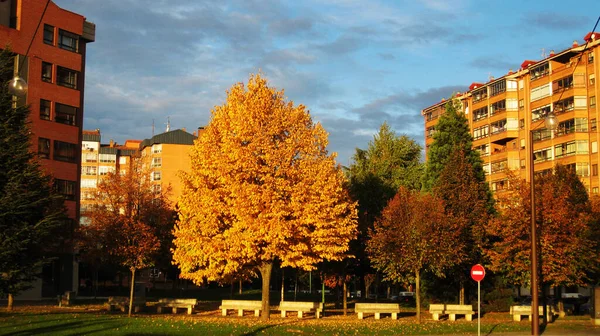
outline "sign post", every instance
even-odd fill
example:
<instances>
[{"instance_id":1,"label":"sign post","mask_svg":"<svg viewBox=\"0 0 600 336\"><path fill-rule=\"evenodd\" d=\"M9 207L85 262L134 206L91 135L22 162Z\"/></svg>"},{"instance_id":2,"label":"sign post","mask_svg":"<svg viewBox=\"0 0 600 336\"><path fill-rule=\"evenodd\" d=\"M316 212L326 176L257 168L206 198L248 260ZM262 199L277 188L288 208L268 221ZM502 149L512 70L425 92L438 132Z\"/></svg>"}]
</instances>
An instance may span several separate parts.
<instances>
[{"instance_id":1,"label":"sign post","mask_svg":"<svg viewBox=\"0 0 600 336\"><path fill-rule=\"evenodd\" d=\"M480 328L481 306L480 286L480 282L484 279L485 275L485 270L483 266L479 264L475 264L471 269L471 275L472 279L478 283L478 310L477 314L478 320L478 336L480 336Z\"/></svg>"}]
</instances>

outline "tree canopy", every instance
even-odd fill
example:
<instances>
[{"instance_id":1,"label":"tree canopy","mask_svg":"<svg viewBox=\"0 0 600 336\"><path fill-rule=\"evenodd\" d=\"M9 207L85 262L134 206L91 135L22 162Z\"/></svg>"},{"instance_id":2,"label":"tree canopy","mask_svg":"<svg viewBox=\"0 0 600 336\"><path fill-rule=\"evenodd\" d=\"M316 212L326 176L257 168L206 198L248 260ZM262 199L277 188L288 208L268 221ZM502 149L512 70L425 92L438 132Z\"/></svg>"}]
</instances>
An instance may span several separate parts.
<instances>
[{"instance_id":1,"label":"tree canopy","mask_svg":"<svg viewBox=\"0 0 600 336\"><path fill-rule=\"evenodd\" d=\"M395 282L405 282L409 279L415 279L416 283L417 305L417 317L420 322L420 283L421 275L425 272L430 272L443 278L445 269L461 261L464 255L458 240L460 233L452 219L445 215L442 200L436 198L430 194L424 194L401 187L396 195L388 204L375 224L374 228L370 233L370 239L368 243L368 250L373 266L383 273L386 279Z\"/></svg>"},{"instance_id":2,"label":"tree canopy","mask_svg":"<svg viewBox=\"0 0 600 336\"><path fill-rule=\"evenodd\" d=\"M432 190L436 183L440 174L453 152L458 149L463 150L468 161L474 168L478 181L485 181L485 175L483 171L481 158L478 152L472 149L472 145L473 139L469 129L468 121L462 111L462 104L458 99L452 98L445 104L445 111L441 116L435 127L435 132L433 135L433 142L429 147L427 153L427 161L422 181L423 189L427 191Z\"/></svg>"},{"instance_id":3,"label":"tree canopy","mask_svg":"<svg viewBox=\"0 0 600 336\"><path fill-rule=\"evenodd\" d=\"M536 226L539 238L540 274L544 285L565 286L583 284L587 279L587 272L597 269L597 264L590 262L598 257L591 224L591 210L585 189L575 172L562 166L557 166L553 174L537 177L535 182L536 204ZM530 186L525 181L512 176L509 181L509 189L497 195L499 206L499 216L490 221L486 229L491 238L491 246L485 250L491 261L490 269L501 273L515 285L529 285L531 260L530 229Z\"/></svg>"},{"instance_id":4,"label":"tree canopy","mask_svg":"<svg viewBox=\"0 0 600 336\"><path fill-rule=\"evenodd\" d=\"M351 201L344 186L345 178L333 155L327 152L327 134L320 124L314 124L305 107L286 100L283 92L268 86L265 78L252 74L247 85L236 84L229 90L225 104L213 108L211 120L191 150L192 169L183 175L184 188L180 201L179 221L175 230L174 263L180 267L182 277L201 283L205 280L217 281L228 278L246 268L256 268L263 278L263 302L262 319L269 316L269 286L272 264L277 257L282 266L311 270L322 260L340 260L347 256L348 243L356 234L356 204Z\"/></svg>"}]
</instances>

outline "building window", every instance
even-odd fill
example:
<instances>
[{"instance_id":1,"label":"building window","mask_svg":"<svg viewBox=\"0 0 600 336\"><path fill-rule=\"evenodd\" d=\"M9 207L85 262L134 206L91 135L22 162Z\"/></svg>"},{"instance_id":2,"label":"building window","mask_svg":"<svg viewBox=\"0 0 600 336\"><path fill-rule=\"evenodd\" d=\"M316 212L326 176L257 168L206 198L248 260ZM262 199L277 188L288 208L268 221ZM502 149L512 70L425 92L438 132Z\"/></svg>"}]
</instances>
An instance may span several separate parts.
<instances>
[{"instance_id":1,"label":"building window","mask_svg":"<svg viewBox=\"0 0 600 336\"><path fill-rule=\"evenodd\" d=\"M552 159L552 148L546 148L534 152L534 162L541 162Z\"/></svg>"},{"instance_id":2,"label":"building window","mask_svg":"<svg viewBox=\"0 0 600 336\"><path fill-rule=\"evenodd\" d=\"M54 27L50 25L46 24L44 26L44 43L51 45L54 45Z\"/></svg>"},{"instance_id":3,"label":"building window","mask_svg":"<svg viewBox=\"0 0 600 336\"><path fill-rule=\"evenodd\" d=\"M598 194L599 190L599 188L597 187L593 187L592 189L592 193L594 194Z\"/></svg>"},{"instance_id":4,"label":"building window","mask_svg":"<svg viewBox=\"0 0 600 336\"><path fill-rule=\"evenodd\" d=\"M42 81L49 82L51 83L52 81L52 69L53 67L51 63L43 62L42 63Z\"/></svg>"},{"instance_id":5,"label":"building window","mask_svg":"<svg viewBox=\"0 0 600 336\"><path fill-rule=\"evenodd\" d=\"M595 107L596 103L596 98L597 97L593 96L591 97L590 98L590 107Z\"/></svg>"},{"instance_id":6,"label":"building window","mask_svg":"<svg viewBox=\"0 0 600 336\"><path fill-rule=\"evenodd\" d=\"M97 186L97 180L95 179L81 179L81 188L96 188Z\"/></svg>"},{"instance_id":7,"label":"building window","mask_svg":"<svg viewBox=\"0 0 600 336\"><path fill-rule=\"evenodd\" d=\"M483 88L473 92L472 95L473 99L473 103L474 103L478 102L487 98L487 87L485 87Z\"/></svg>"},{"instance_id":8,"label":"building window","mask_svg":"<svg viewBox=\"0 0 600 336\"><path fill-rule=\"evenodd\" d=\"M490 97L492 97L501 93L506 92L506 80L501 80L495 83L490 86Z\"/></svg>"},{"instance_id":9,"label":"building window","mask_svg":"<svg viewBox=\"0 0 600 336\"><path fill-rule=\"evenodd\" d=\"M560 144L555 146L555 157L560 157L573 155L578 154L588 154L589 152L588 142L585 140L581 140L579 141L573 141L565 143Z\"/></svg>"},{"instance_id":10,"label":"building window","mask_svg":"<svg viewBox=\"0 0 600 336\"><path fill-rule=\"evenodd\" d=\"M593 51L591 52L589 52L588 55L588 63L593 63L594 59L594 55Z\"/></svg>"},{"instance_id":11,"label":"building window","mask_svg":"<svg viewBox=\"0 0 600 336\"><path fill-rule=\"evenodd\" d=\"M100 162L103 163L116 163L116 155L114 154L100 154L99 157Z\"/></svg>"},{"instance_id":12,"label":"building window","mask_svg":"<svg viewBox=\"0 0 600 336\"><path fill-rule=\"evenodd\" d=\"M530 80L533 81L549 74L549 63L545 63L543 64L535 67L531 69L530 74Z\"/></svg>"},{"instance_id":13,"label":"building window","mask_svg":"<svg viewBox=\"0 0 600 336\"><path fill-rule=\"evenodd\" d=\"M554 110L557 114L573 110L575 105L575 101L574 97L570 97L565 99L558 101L554 103Z\"/></svg>"},{"instance_id":14,"label":"building window","mask_svg":"<svg viewBox=\"0 0 600 336\"><path fill-rule=\"evenodd\" d=\"M47 100L41 99L40 102L40 119L45 120L51 120L51 102Z\"/></svg>"},{"instance_id":15,"label":"building window","mask_svg":"<svg viewBox=\"0 0 600 336\"><path fill-rule=\"evenodd\" d=\"M507 160L503 160L503 161L492 162L491 165L491 173L495 173L504 171L507 167Z\"/></svg>"},{"instance_id":16,"label":"building window","mask_svg":"<svg viewBox=\"0 0 600 336\"><path fill-rule=\"evenodd\" d=\"M547 129L540 129L542 130L537 130L533 131L532 136L534 144L536 142L547 140L550 139L552 135L552 131Z\"/></svg>"},{"instance_id":17,"label":"building window","mask_svg":"<svg viewBox=\"0 0 600 336\"><path fill-rule=\"evenodd\" d=\"M595 131L597 127L597 123L595 118L590 120L590 125L591 131Z\"/></svg>"},{"instance_id":18,"label":"building window","mask_svg":"<svg viewBox=\"0 0 600 336\"><path fill-rule=\"evenodd\" d=\"M70 69L58 66L57 67L57 84L63 86L75 89L77 89L77 84L78 72Z\"/></svg>"},{"instance_id":19,"label":"building window","mask_svg":"<svg viewBox=\"0 0 600 336\"><path fill-rule=\"evenodd\" d=\"M493 115L498 113L503 112L506 110L506 100L501 100L491 104L490 109L490 115Z\"/></svg>"},{"instance_id":20,"label":"building window","mask_svg":"<svg viewBox=\"0 0 600 336\"><path fill-rule=\"evenodd\" d=\"M473 111L473 121L477 121L482 119L487 118L488 114L488 107L486 106L481 108L480 108Z\"/></svg>"},{"instance_id":21,"label":"building window","mask_svg":"<svg viewBox=\"0 0 600 336\"><path fill-rule=\"evenodd\" d=\"M589 80L590 86L594 86L595 84L595 74L590 74L589 76Z\"/></svg>"},{"instance_id":22,"label":"building window","mask_svg":"<svg viewBox=\"0 0 600 336\"><path fill-rule=\"evenodd\" d=\"M87 176L96 176L97 174L97 167L95 166L82 166L82 175Z\"/></svg>"},{"instance_id":23,"label":"building window","mask_svg":"<svg viewBox=\"0 0 600 336\"><path fill-rule=\"evenodd\" d=\"M162 165L162 158L160 157L156 157L152 159L152 162L151 167L161 167Z\"/></svg>"},{"instance_id":24,"label":"building window","mask_svg":"<svg viewBox=\"0 0 600 336\"><path fill-rule=\"evenodd\" d=\"M55 187L55 189L59 194L63 195L66 200L75 200L75 189L76 183L75 181L71 181L59 179L55 179L54 183Z\"/></svg>"},{"instance_id":25,"label":"building window","mask_svg":"<svg viewBox=\"0 0 600 336\"><path fill-rule=\"evenodd\" d=\"M485 125L485 126L478 128L474 129L473 132L473 136L474 140L475 140L489 136L489 125Z\"/></svg>"},{"instance_id":26,"label":"building window","mask_svg":"<svg viewBox=\"0 0 600 336\"><path fill-rule=\"evenodd\" d=\"M524 119L520 119L519 122L519 127L520 129L524 129L525 127L525 121Z\"/></svg>"},{"instance_id":27,"label":"building window","mask_svg":"<svg viewBox=\"0 0 600 336\"><path fill-rule=\"evenodd\" d=\"M161 179L161 172L159 171L157 171L152 173L152 181L160 181Z\"/></svg>"},{"instance_id":28,"label":"building window","mask_svg":"<svg viewBox=\"0 0 600 336\"><path fill-rule=\"evenodd\" d=\"M98 162L98 155L95 153L83 153L82 156L82 162L87 163L94 163Z\"/></svg>"},{"instance_id":29,"label":"building window","mask_svg":"<svg viewBox=\"0 0 600 336\"><path fill-rule=\"evenodd\" d=\"M593 164L592 167L592 176L598 176L598 164Z\"/></svg>"},{"instance_id":30,"label":"building window","mask_svg":"<svg viewBox=\"0 0 600 336\"><path fill-rule=\"evenodd\" d=\"M591 144L591 152L593 153L597 153L598 151L598 143L597 141L593 141Z\"/></svg>"},{"instance_id":31,"label":"building window","mask_svg":"<svg viewBox=\"0 0 600 336\"><path fill-rule=\"evenodd\" d=\"M77 108L75 107L58 103L55 103L55 120L56 122L68 125L76 125Z\"/></svg>"},{"instance_id":32,"label":"building window","mask_svg":"<svg viewBox=\"0 0 600 336\"><path fill-rule=\"evenodd\" d=\"M119 164L121 165L125 165L127 162L127 157L123 156L119 157Z\"/></svg>"},{"instance_id":33,"label":"building window","mask_svg":"<svg viewBox=\"0 0 600 336\"><path fill-rule=\"evenodd\" d=\"M41 158L48 159L50 156L50 139L44 138L38 138L38 156Z\"/></svg>"},{"instance_id":34,"label":"building window","mask_svg":"<svg viewBox=\"0 0 600 336\"><path fill-rule=\"evenodd\" d=\"M568 89L573 87L573 76L568 76L553 82L552 84L553 92L555 93L562 90Z\"/></svg>"},{"instance_id":35,"label":"building window","mask_svg":"<svg viewBox=\"0 0 600 336\"><path fill-rule=\"evenodd\" d=\"M161 153L162 151L162 144L156 144L152 146L152 153L154 154Z\"/></svg>"},{"instance_id":36,"label":"building window","mask_svg":"<svg viewBox=\"0 0 600 336\"><path fill-rule=\"evenodd\" d=\"M571 134L577 132L588 132L588 127L587 118L573 118L575 119L570 119L559 123L556 135L561 136L567 134Z\"/></svg>"},{"instance_id":37,"label":"building window","mask_svg":"<svg viewBox=\"0 0 600 336\"><path fill-rule=\"evenodd\" d=\"M110 173L116 172L115 171L115 167L105 166L100 166L99 169L99 175L103 175L101 176L108 175Z\"/></svg>"},{"instance_id":38,"label":"building window","mask_svg":"<svg viewBox=\"0 0 600 336\"><path fill-rule=\"evenodd\" d=\"M70 143L58 141L54 140L54 160L69 162L77 162L77 145Z\"/></svg>"},{"instance_id":39,"label":"building window","mask_svg":"<svg viewBox=\"0 0 600 336\"><path fill-rule=\"evenodd\" d=\"M74 52L78 52L79 40L79 36L75 34L59 29L59 36L58 45L60 48Z\"/></svg>"},{"instance_id":40,"label":"building window","mask_svg":"<svg viewBox=\"0 0 600 336\"><path fill-rule=\"evenodd\" d=\"M532 102L543 98L551 95L552 93L552 89L549 83L544 85L534 88L531 89L530 99Z\"/></svg>"},{"instance_id":41,"label":"building window","mask_svg":"<svg viewBox=\"0 0 600 336\"><path fill-rule=\"evenodd\" d=\"M431 138L434 135L435 131L435 127L433 126L426 128L426 136L427 138Z\"/></svg>"}]
</instances>

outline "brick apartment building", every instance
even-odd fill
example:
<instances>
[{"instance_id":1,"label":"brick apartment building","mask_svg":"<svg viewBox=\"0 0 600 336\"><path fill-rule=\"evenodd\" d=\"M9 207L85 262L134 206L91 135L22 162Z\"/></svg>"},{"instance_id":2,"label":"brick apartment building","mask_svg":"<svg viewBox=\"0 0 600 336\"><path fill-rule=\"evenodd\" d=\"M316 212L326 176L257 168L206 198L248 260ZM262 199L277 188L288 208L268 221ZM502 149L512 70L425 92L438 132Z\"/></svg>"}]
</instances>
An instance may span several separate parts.
<instances>
[{"instance_id":1,"label":"brick apartment building","mask_svg":"<svg viewBox=\"0 0 600 336\"><path fill-rule=\"evenodd\" d=\"M28 82L28 90L26 96L19 99L17 103L29 104L31 112L32 150L38 153L43 167L54 177L56 189L66 197L65 205L73 225L77 225L79 206L80 147L82 132L86 51L87 43L95 41L95 25L87 21L85 17L61 8L49 0L6 0L0 2L0 48L10 48L15 54L15 72ZM55 262L43 270L43 276L33 289L18 297L33 299L44 297L51 297L68 290L77 290L77 263L74 257L72 247L65 246L65 250Z\"/></svg>"},{"instance_id":2,"label":"brick apartment building","mask_svg":"<svg viewBox=\"0 0 600 336\"><path fill-rule=\"evenodd\" d=\"M598 167L600 156L598 149L599 133L597 122L600 116L596 98L600 92L594 76L600 71L600 34L587 33L582 44L575 41L572 46L558 53L551 52L548 57L539 61L524 61L519 69L485 83L472 83L467 92L461 93L456 98L460 101L474 139L473 147L481 153L488 182L494 192L500 191L507 186L506 169L514 170L522 179L528 179L530 161L527 149L531 130L533 134L533 162L536 174L549 173L556 163L560 163L575 170L591 194L598 194L600 186ZM425 136L426 150L433 141L433 136L439 116L444 113L445 101L421 110L425 123ZM554 133L544 128L543 118L549 111L553 111L559 120L558 129Z\"/></svg>"}]
</instances>

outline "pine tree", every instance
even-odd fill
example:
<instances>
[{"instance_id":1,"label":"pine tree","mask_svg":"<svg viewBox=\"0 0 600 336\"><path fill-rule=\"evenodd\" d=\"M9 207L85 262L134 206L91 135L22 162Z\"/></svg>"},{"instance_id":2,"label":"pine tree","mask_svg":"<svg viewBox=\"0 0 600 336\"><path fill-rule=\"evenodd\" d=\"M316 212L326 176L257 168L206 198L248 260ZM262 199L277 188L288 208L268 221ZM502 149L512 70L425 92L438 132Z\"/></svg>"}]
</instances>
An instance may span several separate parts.
<instances>
[{"instance_id":1,"label":"pine tree","mask_svg":"<svg viewBox=\"0 0 600 336\"><path fill-rule=\"evenodd\" d=\"M440 118L436 126L436 131L433 136L434 140L427 153L427 161L425 170L422 181L424 191L431 191L435 185L441 172L449 158L456 149L462 149L469 162L474 168L478 181L485 181L485 175L482 166L482 161L478 152L472 149L472 145L473 139L469 130L468 121L462 111L461 103L456 99L450 99L445 106L445 111Z\"/></svg>"},{"instance_id":2,"label":"pine tree","mask_svg":"<svg viewBox=\"0 0 600 336\"><path fill-rule=\"evenodd\" d=\"M13 103L13 97L7 92L7 81L3 81L0 91L0 159L0 295L8 295L8 309L12 310L13 296L31 287L31 283L39 276L42 266L51 261L48 252L62 239L58 235L66 221L62 197L54 193L50 177L44 174L36 157L31 151L30 132L28 125L29 107ZM0 78L11 78L13 57L9 50L2 50L0 54Z\"/></svg>"}]
</instances>

